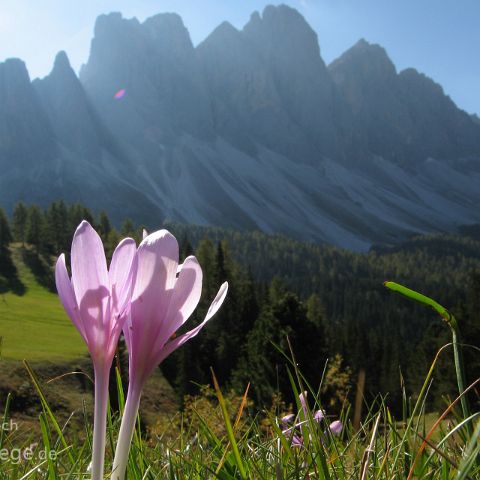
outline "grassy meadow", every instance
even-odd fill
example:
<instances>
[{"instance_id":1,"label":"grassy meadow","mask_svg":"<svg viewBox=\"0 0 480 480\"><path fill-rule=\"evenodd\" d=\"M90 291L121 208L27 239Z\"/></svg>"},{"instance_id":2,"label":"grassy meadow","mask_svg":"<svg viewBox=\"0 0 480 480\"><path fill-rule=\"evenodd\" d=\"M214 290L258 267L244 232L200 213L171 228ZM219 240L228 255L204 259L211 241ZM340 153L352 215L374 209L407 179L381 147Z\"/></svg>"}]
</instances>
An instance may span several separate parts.
<instances>
[{"instance_id":1,"label":"grassy meadow","mask_svg":"<svg viewBox=\"0 0 480 480\"><path fill-rule=\"evenodd\" d=\"M87 348L62 307L57 294L40 284L33 271L24 261L22 247L17 243L12 248L12 258L17 269L19 280L26 290L20 295L10 292L0 295L0 335L2 339L1 356L3 360L21 360L26 359L33 362L50 361L62 361L80 358L87 353Z\"/></svg>"}]
</instances>

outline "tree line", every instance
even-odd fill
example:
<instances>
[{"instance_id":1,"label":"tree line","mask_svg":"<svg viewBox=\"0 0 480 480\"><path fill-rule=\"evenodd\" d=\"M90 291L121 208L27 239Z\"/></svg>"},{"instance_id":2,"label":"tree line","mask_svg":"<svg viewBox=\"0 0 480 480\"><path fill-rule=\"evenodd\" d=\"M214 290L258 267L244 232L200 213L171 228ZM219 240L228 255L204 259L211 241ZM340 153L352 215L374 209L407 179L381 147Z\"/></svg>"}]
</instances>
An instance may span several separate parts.
<instances>
[{"instance_id":1,"label":"tree line","mask_svg":"<svg viewBox=\"0 0 480 480\"><path fill-rule=\"evenodd\" d=\"M197 338L177 351L162 364L162 371L181 397L197 392L198 385L210 382L211 366L222 384L241 393L250 381L252 397L259 404L268 405L279 391L285 400L292 400L285 355L290 355L290 346L307 381L316 389L322 377L329 379L323 388L324 402L339 408L344 400L352 399L359 370L366 370L366 396L371 399L379 393L389 396L389 405L398 412L402 405L401 377L410 395L418 391L437 350L450 339L448 330L433 313L387 291L383 286L383 280L395 280L430 295L455 313L460 322L465 343L480 346L480 240L478 230L472 229L460 236L440 235L413 238L401 245L376 247L367 253L356 253L330 246L298 241L278 235L266 235L259 232L238 232L226 229L169 224L169 228L180 242L181 259L190 254L196 255L204 271L203 293L199 307L187 324L188 328L201 321L221 282L228 279L230 286L229 299L217 316ZM17 204L10 220L0 209L0 291L11 288L15 270L9 254L12 241L50 267L44 277L46 286L52 287L52 264L61 252L69 253L74 230L83 218L93 224L102 238L109 257L121 237L131 236L140 241L142 227L127 219L118 229L113 226L105 212L95 215L84 206L57 201L45 209L33 205ZM445 396L456 394L451 351L442 356L432 388L433 407L441 407ZM470 380L480 375L480 365L474 349L465 350Z\"/></svg>"}]
</instances>

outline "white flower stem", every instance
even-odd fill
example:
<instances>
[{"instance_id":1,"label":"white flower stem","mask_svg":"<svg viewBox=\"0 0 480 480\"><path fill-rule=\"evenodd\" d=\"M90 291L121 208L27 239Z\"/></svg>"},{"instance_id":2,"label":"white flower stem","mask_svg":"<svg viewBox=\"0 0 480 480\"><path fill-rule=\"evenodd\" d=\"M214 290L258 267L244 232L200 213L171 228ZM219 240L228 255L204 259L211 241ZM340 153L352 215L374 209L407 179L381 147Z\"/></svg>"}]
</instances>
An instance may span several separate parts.
<instances>
[{"instance_id":1,"label":"white flower stem","mask_svg":"<svg viewBox=\"0 0 480 480\"><path fill-rule=\"evenodd\" d=\"M108 397L108 369L94 367L95 381L95 390L94 421L92 463L92 480L103 480L106 434L106 424Z\"/></svg>"},{"instance_id":2,"label":"white flower stem","mask_svg":"<svg viewBox=\"0 0 480 480\"><path fill-rule=\"evenodd\" d=\"M134 385L130 384L128 391L127 397L116 448L111 480L123 480L125 476L128 460L129 452L133 436L140 402L141 392L141 388Z\"/></svg>"}]
</instances>

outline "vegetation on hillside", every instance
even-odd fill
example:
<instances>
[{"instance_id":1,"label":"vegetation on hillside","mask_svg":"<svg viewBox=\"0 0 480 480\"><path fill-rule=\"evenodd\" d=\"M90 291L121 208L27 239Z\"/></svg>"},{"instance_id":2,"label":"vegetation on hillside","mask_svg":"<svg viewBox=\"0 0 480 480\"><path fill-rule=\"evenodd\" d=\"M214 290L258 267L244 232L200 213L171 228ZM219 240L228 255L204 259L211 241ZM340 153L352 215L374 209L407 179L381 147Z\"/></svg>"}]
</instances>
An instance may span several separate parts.
<instances>
[{"instance_id":1,"label":"vegetation on hillside","mask_svg":"<svg viewBox=\"0 0 480 480\"><path fill-rule=\"evenodd\" d=\"M200 322L219 282L228 279L231 289L228 303L197 340L187 343L162 364L163 372L184 402L180 413L158 416L155 426L144 430L140 421L129 461L128 478L309 479L476 478L480 473L478 459L480 453L478 407L479 363L478 359L480 300L480 242L473 231L462 237L440 235L413 239L400 247L374 249L365 255L258 233L239 233L215 229L170 225L181 239L182 257L194 252L205 273L203 301L191 321ZM127 220L118 233L103 213L96 219L85 207L57 202L45 210L18 205L10 222L0 209L0 292L6 308L0 310L2 331L8 340L17 335L10 357L60 356L77 355L68 336L72 333L53 292L51 266L56 254L69 251L71 234L81 219L88 218L100 231L110 253L120 237L130 235L139 240L140 228ZM73 478L88 470L91 454L91 430L86 416L82 435L55 415L52 403L69 401L44 384L27 364L30 380L26 409L41 410L38 426L25 438L14 428L11 396L1 391L4 410L0 432L0 478ZM442 301L460 322L466 356L468 393L459 397L448 330L437 315L386 291L382 284L387 278L403 282ZM107 468L111 466L125 387L111 382L112 409L109 414ZM356 375L363 370L367 377L363 420L359 422L351 415ZM211 366L220 382L214 389L198 385L211 383ZM464 395L471 397L473 415L466 414ZM73 380L71 395L80 393L77 380ZM433 407L443 414L426 415ZM159 394L149 390L147 401ZM20 330L17 322L23 322L28 328ZM49 335L58 348L48 344ZM121 351L117 364L122 365Z\"/></svg>"},{"instance_id":2,"label":"vegetation on hillside","mask_svg":"<svg viewBox=\"0 0 480 480\"><path fill-rule=\"evenodd\" d=\"M181 259L194 252L204 271L204 287L201 304L191 321L195 323L202 319L218 284L227 278L230 284L229 298L222 310L200 337L186 345L163 363L162 371L181 397L198 392L197 385L210 383L210 366L214 369L221 385L239 392L251 381L251 396L259 405L268 405L279 391L287 401L293 401L282 353L287 350L286 340L288 336L305 376L312 385L318 385L323 374L335 367L347 384L345 401L352 401L358 373L363 369L366 373L366 397L372 400L379 393L388 396L388 405L397 412L401 411L402 395L399 384L402 377L409 394L418 393L431 360L439 348L449 341L448 333L437 315L387 292L383 285L384 280L395 280L437 298L459 318L465 344L480 345L480 240L474 234L461 236L441 235L414 238L401 246L375 248L368 253L355 253L328 246L300 242L280 236L271 236L256 232L237 232L215 228L167 225L181 242ZM17 205L10 223L3 214L1 287L11 295L21 294L22 286L8 247L12 240L26 246L18 251L28 252L30 263L38 281L51 288L51 275L37 266L48 264L61 252L69 252L72 235L79 222L85 218L97 227L110 254L121 236L132 236L140 241L141 228L127 219L118 232L110 223L105 212L96 217L82 205L67 205L60 201L43 210L35 206ZM435 380L431 387L430 408L442 408L446 397L455 394L455 385L452 355L444 355L440 360ZM467 379L478 378L480 365L474 350L466 347ZM324 392L340 408L332 388ZM324 372L328 358L331 363Z\"/></svg>"}]
</instances>

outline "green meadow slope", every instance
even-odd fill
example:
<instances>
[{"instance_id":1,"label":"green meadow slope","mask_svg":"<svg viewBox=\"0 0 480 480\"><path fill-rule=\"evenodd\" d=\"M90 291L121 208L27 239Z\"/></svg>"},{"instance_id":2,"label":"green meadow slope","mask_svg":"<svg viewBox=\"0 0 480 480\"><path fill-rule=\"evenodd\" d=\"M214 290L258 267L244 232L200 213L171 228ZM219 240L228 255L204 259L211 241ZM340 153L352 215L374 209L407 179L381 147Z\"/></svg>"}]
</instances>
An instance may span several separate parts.
<instances>
[{"instance_id":1,"label":"green meadow slope","mask_svg":"<svg viewBox=\"0 0 480 480\"><path fill-rule=\"evenodd\" d=\"M0 336L2 340L1 349L1 357L6 360L54 361L75 359L85 355L87 350L80 336L65 313L57 295L49 290L38 282L32 269L28 267L24 260L21 247L17 245L12 245L12 257L17 269L19 279L25 288L25 293L21 295L10 292L0 295Z\"/></svg>"}]
</instances>

